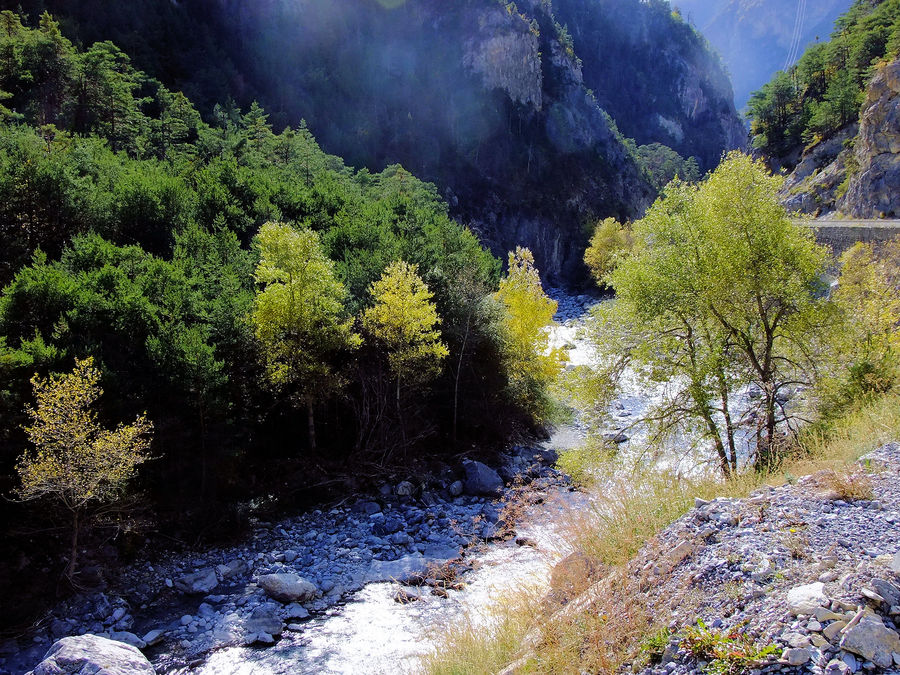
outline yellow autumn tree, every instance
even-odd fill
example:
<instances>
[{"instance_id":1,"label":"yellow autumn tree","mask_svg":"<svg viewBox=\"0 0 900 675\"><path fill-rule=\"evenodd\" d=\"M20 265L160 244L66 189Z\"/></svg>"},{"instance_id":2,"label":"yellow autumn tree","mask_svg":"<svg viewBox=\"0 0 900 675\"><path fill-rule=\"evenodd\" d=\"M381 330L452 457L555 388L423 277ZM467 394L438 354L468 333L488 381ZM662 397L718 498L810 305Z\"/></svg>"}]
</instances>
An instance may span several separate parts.
<instances>
[{"instance_id":1,"label":"yellow autumn tree","mask_svg":"<svg viewBox=\"0 0 900 675\"><path fill-rule=\"evenodd\" d=\"M262 254L254 275L261 288L255 300L250 319L257 339L261 345L269 382L298 405L306 407L310 448L316 450L314 406L342 388L344 379L334 365L336 356L359 347L360 338L352 329L353 319L347 315L344 303L348 293L335 275L333 262L324 254L317 232L307 229L296 229L286 224L269 222L262 226L257 239Z\"/></svg>"},{"instance_id":2,"label":"yellow autumn tree","mask_svg":"<svg viewBox=\"0 0 900 675\"><path fill-rule=\"evenodd\" d=\"M373 283L370 290L375 304L364 311L363 320L364 329L384 346L392 373L396 379L396 399L399 407L401 385L406 384L421 384L429 381L440 375L442 363L449 353L445 344L441 341L438 326L440 322L436 307L432 300L433 294L418 274L416 265L411 265L401 260L390 264L379 280Z\"/></svg>"},{"instance_id":3,"label":"yellow autumn tree","mask_svg":"<svg viewBox=\"0 0 900 675\"><path fill-rule=\"evenodd\" d=\"M513 398L539 420L545 419L549 409L548 385L556 379L562 364L561 350L550 348L550 328L558 304L544 293L538 271L534 264L534 256L528 248L517 247L515 251L509 253L507 276L501 280L499 289L494 297L501 303L504 310L501 331L503 361Z\"/></svg>"},{"instance_id":4,"label":"yellow autumn tree","mask_svg":"<svg viewBox=\"0 0 900 675\"><path fill-rule=\"evenodd\" d=\"M94 407L103 392L99 384L100 372L94 367L92 358L77 361L73 372L44 378L32 377L35 405L27 409L31 422L24 430L34 448L19 456L17 470L21 483L17 495L24 500L44 498L57 502L70 513L72 520L71 552L67 573L71 581L77 570L78 534L91 504L113 501L119 495L139 464L147 460L152 424L142 415L130 425L120 425L112 430L100 427Z\"/></svg>"}]
</instances>

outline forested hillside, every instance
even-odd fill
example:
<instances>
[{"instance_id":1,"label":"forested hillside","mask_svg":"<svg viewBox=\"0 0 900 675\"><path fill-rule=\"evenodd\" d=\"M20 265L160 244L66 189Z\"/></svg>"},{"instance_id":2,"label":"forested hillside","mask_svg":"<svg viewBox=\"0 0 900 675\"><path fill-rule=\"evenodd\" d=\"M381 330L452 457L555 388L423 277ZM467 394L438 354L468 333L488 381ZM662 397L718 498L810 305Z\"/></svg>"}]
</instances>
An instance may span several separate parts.
<instances>
[{"instance_id":1,"label":"forested hillside","mask_svg":"<svg viewBox=\"0 0 900 675\"><path fill-rule=\"evenodd\" d=\"M229 99L245 111L255 99L268 111L275 130L305 121L325 150L342 156L351 165L377 171L398 162L421 178L436 183L455 217L472 227L497 256L521 243L534 249L538 265L551 277L571 281L585 275L580 261L587 224L600 217L635 218L654 198L636 155L624 142L619 130L642 145L662 143L707 170L717 162L723 150L741 145L744 140L725 73L691 28L672 15L667 1L525 0L516 4L494 0L375 2L343 0L278 0L262 3L234 3L227 0L189 0L177 4L161 2L110 3L34 0L21 3L34 20L45 7L61 20L63 33L84 44L110 38L133 57L138 66L175 90L185 91L208 122L227 114Z\"/></svg>"},{"instance_id":2,"label":"forested hillside","mask_svg":"<svg viewBox=\"0 0 900 675\"><path fill-rule=\"evenodd\" d=\"M542 353L539 325L519 327L517 316L546 301L528 251L516 253L507 290L500 284L500 261L485 251L473 234L450 219L434 188L394 165L377 174L353 170L321 150L305 125L274 133L263 108L231 109L213 126L205 124L189 100L144 74L110 41L81 50L71 45L48 14L30 28L13 12L0 14L2 116L0 127L0 444L0 493L16 495L21 475L34 478L25 496L54 494L60 479L74 491L79 470L108 482L121 475L91 459L55 474L60 438L95 438L83 451L102 450L114 437L97 430L145 414L153 428L149 455L135 486L145 492L136 511L210 537L218 526L234 526L249 498L278 493L287 502L316 481L348 473L346 461L380 471L401 461L406 467L476 438L487 446L539 421L548 413L543 387L556 365ZM58 428L62 407L35 408L34 389L65 402L64 387L77 394L70 404L76 431ZM4 502L10 524L56 513ZM33 374L67 373L80 364L69 379L40 384ZM43 539L8 538L9 551ZM53 547L41 546L41 559L55 566ZM82 487L87 502L106 493ZM96 400L99 408L77 412L77 406ZM39 452L24 460L26 446ZM150 424L135 427L148 435Z\"/></svg>"},{"instance_id":3,"label":"forested hillside","mask_svg":"<svg viewBox=\"0 0 900 675\"><path fill-rule=\"evenodd\" d=\"M895 0L857 0L848 12L838 19L830 41L817 44L806 51L794 68L779 73L751 98L749 109L752 122L752 144L774 164L794 171L787 183L786 202L791 208L817 214L838 211L851 216L874 217L894 214L898 206L893 194L897 178L897 158L893 138L897 137L894 117L898 92L895 73L900 52L900 3Z\"/></svg>"}]
</instances>

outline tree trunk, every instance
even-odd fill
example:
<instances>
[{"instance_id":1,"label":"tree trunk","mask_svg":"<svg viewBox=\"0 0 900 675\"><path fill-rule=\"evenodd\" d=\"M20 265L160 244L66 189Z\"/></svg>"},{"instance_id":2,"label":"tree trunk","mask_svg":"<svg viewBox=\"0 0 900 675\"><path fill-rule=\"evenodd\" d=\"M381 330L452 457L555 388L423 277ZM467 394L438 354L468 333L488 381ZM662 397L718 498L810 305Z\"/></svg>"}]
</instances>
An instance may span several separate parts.
<instances>
[{"instance_id":1,"label":"tree trunk","mask_svg":"<svg viewBox=\"0 0 900 675\"><path fill-rule=\"evenodd\" d=\"M73 521L71 545L70 559L66 572L66 576L69 581L73 583L77 570L78 544L79 528L80 526L78 509L73 510Z\"/></svg>"},{"instance_id":2,"label":"tree trunk","mask_svg":"<svg viewBox=\"0 0 900 675\"><path fill-rule=\"evenodd\" d=\"M308 430L310 449L314 453L317 449L317 445L315 424L314 409L312 402L307 402Z\"/></svg>"},{"instance_id":3,"label":"tree trunk","mask_svg":"<svg viewBox=\"0 0 900 675\"><path fill-rule=\"evenodd\" d=\"M471 314L468 314L466 322L466 328L462 344L460 348L460 353L455 376L454 387L453 410L452 441L455 446L457 442L458 405L459 389L459 384L461 372L465 351L470 330Z\"/></svg>"}]
</instances>

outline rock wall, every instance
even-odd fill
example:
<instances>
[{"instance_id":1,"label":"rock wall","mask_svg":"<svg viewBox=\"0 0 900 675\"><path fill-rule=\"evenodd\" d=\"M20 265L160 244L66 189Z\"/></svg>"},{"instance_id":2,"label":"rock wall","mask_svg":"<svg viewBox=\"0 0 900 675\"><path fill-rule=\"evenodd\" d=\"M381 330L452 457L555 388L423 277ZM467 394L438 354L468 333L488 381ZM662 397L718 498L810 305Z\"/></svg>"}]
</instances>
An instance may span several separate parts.
<instances>
[{"instance_id":1,"label":"rock wall","mask_svg":"<svg viewBox=\"0 0 900 675\"><path fill-rule=\"evenodd\" d=\"M787 177L782 201L789 210L819 216L838 213L851 218L895 218L900 216L900 59L881 67L868 86L858 125L850 125L835 136L805 150L798 164Z\"/></svg>"},{"instance_id":2,"label":"rock wall","mask_svg":"<svg viewBox=\"0 0 900 675\"><path fill-rule=\"evenodd\" d=\"M868 87L860 118L859 132L854 147L855 170L851 174L847 191L839 205L840 210L855 217L868 218L897 217L900 213L900 60L896 60L880 70Z\"/></svg>"}]
</instances>

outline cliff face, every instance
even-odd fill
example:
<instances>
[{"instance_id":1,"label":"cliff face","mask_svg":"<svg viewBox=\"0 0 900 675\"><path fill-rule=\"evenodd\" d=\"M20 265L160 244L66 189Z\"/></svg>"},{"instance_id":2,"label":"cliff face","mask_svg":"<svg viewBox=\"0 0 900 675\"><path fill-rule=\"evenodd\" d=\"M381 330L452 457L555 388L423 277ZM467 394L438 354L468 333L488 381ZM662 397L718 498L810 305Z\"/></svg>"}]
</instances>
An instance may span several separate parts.
<instances>
[{"instance_id":1,"label":"cliff face","mask_svg":"<svg viewBox=\"0 0 900 675\"><path fill-rule=\"evenodd\" d=\"M881 68L868 86L858 124L852 124L833 137L806 150L786 181L784 203L789 209L816 216L835 212L853 218L894 218L900 216L900 59Z\"/></svg>"},{"instance_id":2,"label":"cliff face","mask_svg":"<svg viewBox=\"0 0 900 675\"><path fill-rule=\"evenodd\" d=\"M686 23L673 16L668 6L662 3L640 3L617 0L554 0L554 10L559 21L566 24L573 37L575 51L582 60L585 84L595 92L598 102L616 121L621 132L640 144L663 143L686 157L697 156L703 169L715 168L724 150L745 147L747 133L735 109L731 84L722 63L707 47L703 39Z\"/></svg>"},{"instance_id":3,"label":"cliff face","mask_svg":"<svg viewBox=\"0 0 900 675\"><path fill-rule=\"evenodd\" d=\"M853 169L849 177L847 190L839 205L839 210L856 217L868 218L897 217L900 213L900 60L895 60L880 71L874 78L867 91L860 118L859 132L855 143Z\"/></svg>"},{"instance_id":4,"label":"cliff face","mask_svg":"<svg viewBox=\"0 0 900 675\"><path fill-rule=\"evenodd\" d=\"M561 44L545 2L522 2L518 9L490 0L469 0L451 5L437 0L362 4L349 0L273 0L249 9L233 0L217 0L212 7L222 33L230 33L255 56L249 78L268 92L280 92L272 115L294 120L304 118L325 149L346 158L350 164L378 169L395 162L439 186L455 217L470 226L499 256L519 244L532 248L542 272L552 280L574 280L581 274L586 223L609 214L623 219L638 217L654 195L609 118L587 92L578 60Z\"/></svg>"}]
</instances>

